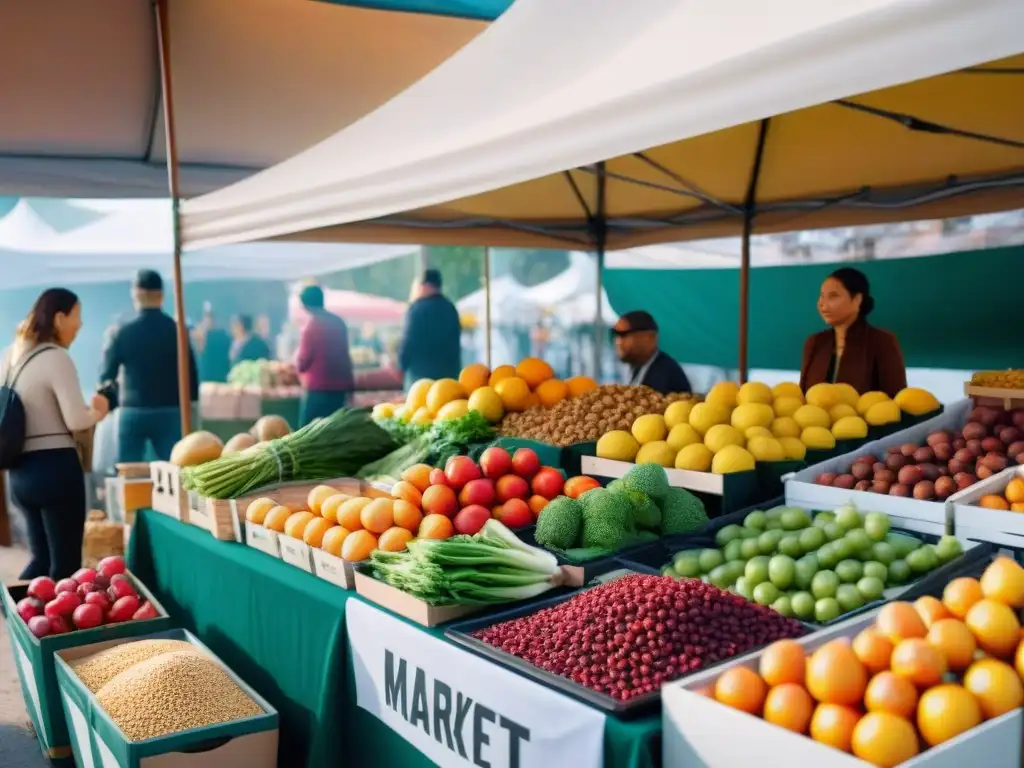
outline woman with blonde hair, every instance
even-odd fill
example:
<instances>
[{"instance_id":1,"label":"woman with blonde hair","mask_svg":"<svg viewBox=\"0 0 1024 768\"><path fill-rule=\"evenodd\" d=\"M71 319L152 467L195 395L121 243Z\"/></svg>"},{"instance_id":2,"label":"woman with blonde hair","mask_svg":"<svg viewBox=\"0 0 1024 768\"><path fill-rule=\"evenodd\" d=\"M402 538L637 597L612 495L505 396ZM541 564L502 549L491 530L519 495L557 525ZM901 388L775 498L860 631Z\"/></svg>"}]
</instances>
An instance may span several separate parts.
<instances>
[{"instance_id":1,"label":"woman with blonde hair","mask_svg":"<svg viewBox=\"0 0 1024 768\"><path fill-rule=\"evenodd\" d=\"M91 428L109 412L109 401L99 393L86 405L76 369L68 350L82 326L81 305L75 293L63 288L50 288L39 296L25 320L19 325L14 344L4 352L0 368L0 390L15 394L24 412L24 441L19 459L9 469L12 498L25 516L32 558L21 575L22 580L47 575L55 579L67 577L80 567L86 509L85 478L73 433ZM13 400L10 394L0 405L0 420Z\"/></svg>"}]
</instances>

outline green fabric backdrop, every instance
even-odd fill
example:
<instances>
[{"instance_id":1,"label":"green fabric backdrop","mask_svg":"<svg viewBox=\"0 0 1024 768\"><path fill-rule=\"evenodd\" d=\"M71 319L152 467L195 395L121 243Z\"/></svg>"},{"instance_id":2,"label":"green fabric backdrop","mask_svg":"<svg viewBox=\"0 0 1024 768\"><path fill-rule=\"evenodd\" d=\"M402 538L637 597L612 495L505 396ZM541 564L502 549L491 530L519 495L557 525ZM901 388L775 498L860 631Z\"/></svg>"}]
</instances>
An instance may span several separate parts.
<instances>
[{"instance_id":1,"label":"green fabric backdrop","mask_svg":"<svg viewBox=\"0 0 1024 768\"><path fill-rule=\"evenodd\" d=\"M909 367L966 369L1024 367L1024 344L1020 336L1024 323L1024 246L923 257L865 262L753 268L750 275L750 367L798 370L805 337L824 328L815 308L821 281L839 266L856 266L868 276L876 302L872 323L897 334ZM659 322L662 348L681 362L736 368L738 355L739 271L735 269L615 270L605 270L604 281L612 306L618 314L640 308L650 311Z\"/></svg>"}]
</instances>

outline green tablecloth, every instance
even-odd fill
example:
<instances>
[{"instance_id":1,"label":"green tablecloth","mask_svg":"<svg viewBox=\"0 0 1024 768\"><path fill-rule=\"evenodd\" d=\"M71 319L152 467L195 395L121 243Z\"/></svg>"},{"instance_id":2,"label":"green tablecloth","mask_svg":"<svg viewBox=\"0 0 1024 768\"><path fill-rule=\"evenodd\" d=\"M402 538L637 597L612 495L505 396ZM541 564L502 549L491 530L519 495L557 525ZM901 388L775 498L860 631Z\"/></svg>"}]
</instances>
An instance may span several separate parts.
<instances>
[{"instance_id":1,"label":"green tablecloth","mask_svg":"<svg viewBox=\"0 0 1024 768\"><path fill-rule=\"evenodd\" d=\"M382 722L355 704L355 683L344 626L346 601L361 598L242 545L218 541L206 532L145 509L137 515L129 550L129 565L137 576L152 590L180 625L194 632L239 675L280 711L281 723L279 766L334 766L342 764L369 768L429 766L433 763ZM608 717L605 728L605 768L649 768L660 764L660 716L627 722ZM443 631L420 629L442 638Z\"/></svg>"}]
</instances>

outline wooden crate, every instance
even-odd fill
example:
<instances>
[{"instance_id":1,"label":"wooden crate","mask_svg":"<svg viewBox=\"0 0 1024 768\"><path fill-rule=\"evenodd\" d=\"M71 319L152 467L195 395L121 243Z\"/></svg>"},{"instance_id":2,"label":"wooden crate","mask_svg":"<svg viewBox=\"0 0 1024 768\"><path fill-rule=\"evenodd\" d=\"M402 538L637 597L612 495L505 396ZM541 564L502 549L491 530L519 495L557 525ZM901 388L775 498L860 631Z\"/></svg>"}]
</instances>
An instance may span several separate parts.
<instances>
[{"instance_id":1,"label":"wooden crate","mask_svg":"<svg viewBox=\"0 0 1024 768\"><path fill-rule=\"evenodd\" d=\"M173 517L183 522L188 522L189 512L188 497L181 483L181 468L169 462L158 461L150 463L150 475L152 483L152 508L156 511Z\"/></svg>"},{"instance_id":2,"label":"wooden crate","mask_svg":"<svg viewBox=\"0 0 1024 768\"><path fill-rule=\"evenodd\" d=\"M1024 407L1024 389L1009 389L977 386L968 381L964 385L965 395L974 399L977 404L1012 410L1016 408Z\"/></svg>"}]
</instances>

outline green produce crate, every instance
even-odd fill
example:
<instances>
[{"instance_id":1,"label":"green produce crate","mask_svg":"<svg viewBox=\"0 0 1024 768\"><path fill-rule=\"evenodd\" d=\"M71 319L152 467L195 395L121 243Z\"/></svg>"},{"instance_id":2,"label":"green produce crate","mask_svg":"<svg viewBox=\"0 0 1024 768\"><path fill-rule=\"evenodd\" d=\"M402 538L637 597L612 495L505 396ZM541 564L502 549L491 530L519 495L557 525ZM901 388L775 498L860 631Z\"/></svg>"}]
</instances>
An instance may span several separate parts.
<instances>
[{"instance_id":1,"label":"green produce crate","mask_svg":"<svg viewBox=\"0 0 1024 768\"><path fill-rule=\"evenodd\" d=\"M194 636L182 628L152 634L93 644L57 652L55 659L57 685L68 731L73 735L72 748L78 765L126 768L187 768L192 765L256 768L273 768L277 762L279 718L277 712ZM263 714L234 721L184 731L166 736L135 742L130 741L97 702L95 697L73 672L68 662L126 642L140 639L169 639L190 642L218 664L251 699L264 710Z\"/></svg>"},{"instance_id":2,"label":"green produce crate","mask_svg":"<svg viewBox=\"0 0 1024 768\"><path fill-rule=\"evenodd\" d=\"M590 456L596 456L596 441L590 441L571 445L563 449L562 464L569 477L578 476L584 474L581 466L583 457Z\"/></svg>"},{"instance_id":3,"label":"green produce crate","mask_svg":"<svg viewBox=\"0 0 1024 768\"><path fill-rule=\"evenodd\" d=\"M121 638L133 638L170 628L172 623L166 611L143 584L130 573L126 572L141 597L150 601L159 614L158 618L107 625L87 630L79 630L60 635L36 638L17 614L16 603L27 595L28 582L16 582L5 585L0 593L7 618L5 622L10 635L12 650L26 706L43 753L51 759L70 759L71 749L57 686L54 659L54 652L84 645Z\"/></svg>"}]
</instances>

